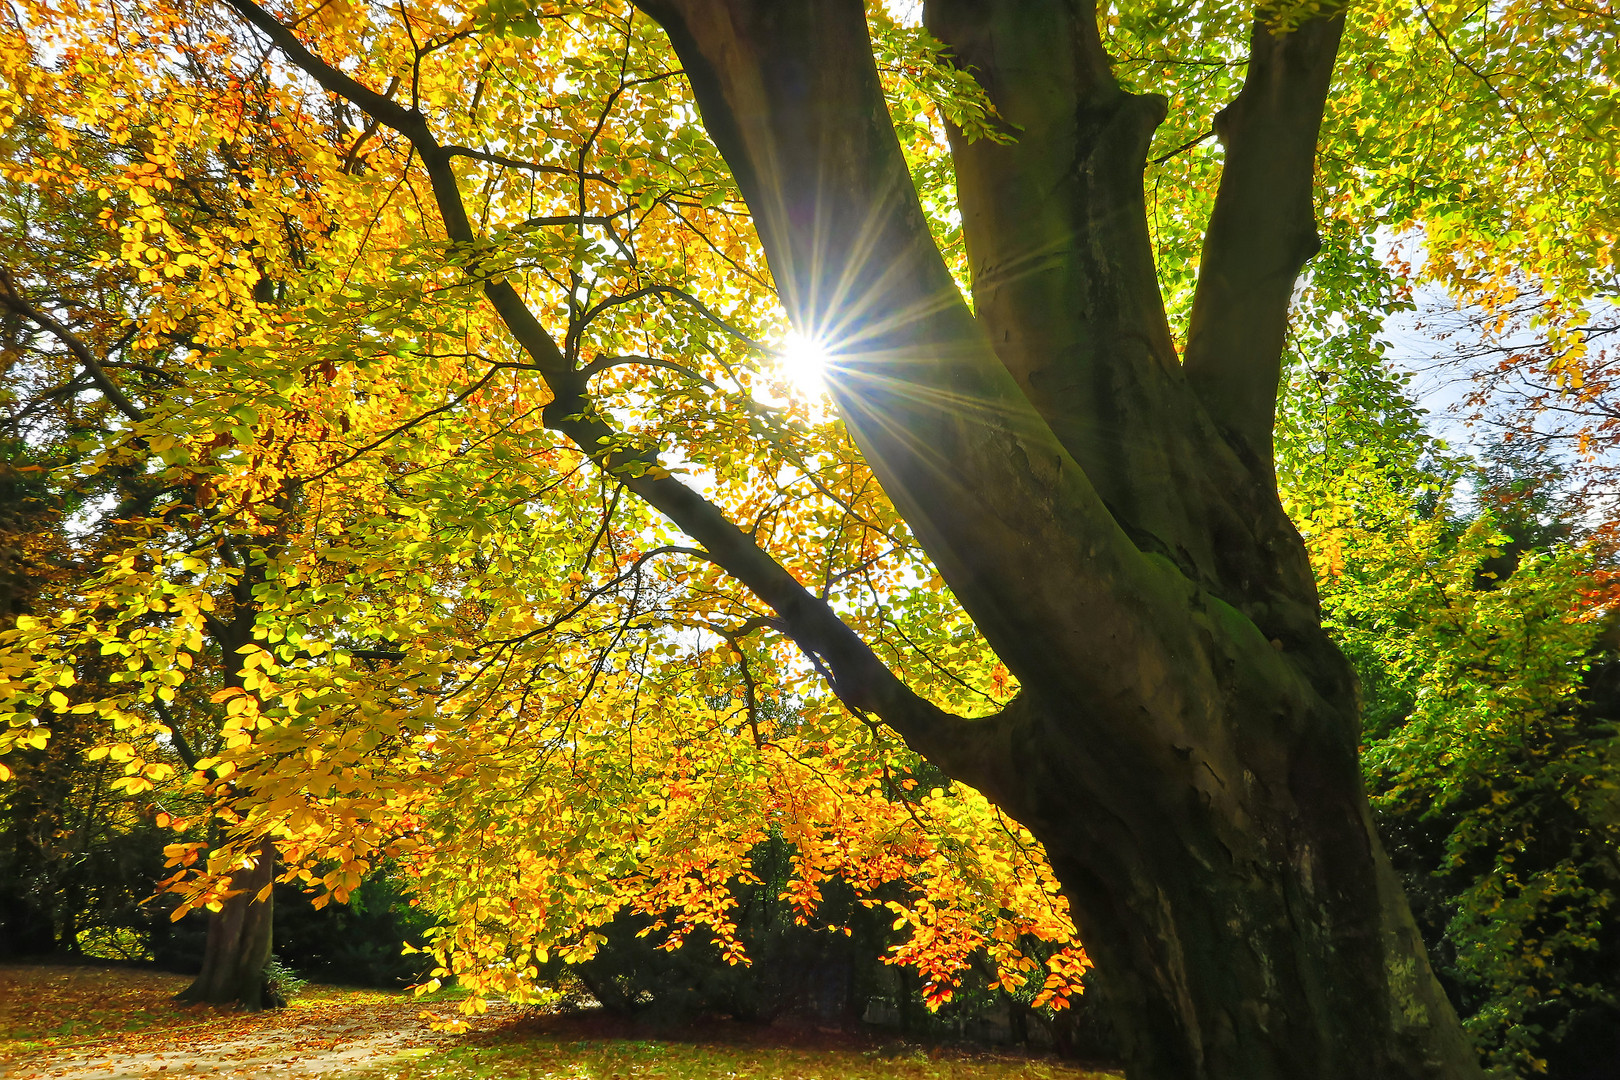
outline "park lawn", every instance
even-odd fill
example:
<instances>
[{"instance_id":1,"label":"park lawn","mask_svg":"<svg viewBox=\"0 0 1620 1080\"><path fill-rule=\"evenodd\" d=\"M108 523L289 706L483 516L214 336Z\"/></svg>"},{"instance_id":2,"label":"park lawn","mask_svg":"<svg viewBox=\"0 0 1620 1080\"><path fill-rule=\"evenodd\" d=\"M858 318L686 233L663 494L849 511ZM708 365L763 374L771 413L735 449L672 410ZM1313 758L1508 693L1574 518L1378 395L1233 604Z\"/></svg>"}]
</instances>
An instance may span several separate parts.
<instances>
[{"instance_id":1,"label":"park lawn","mask_svg":"<svg viewBox=\"0 0 1620 1080\"><path fill-rule=\"evenodd\" d=\"M0 1076L13 1067L33 1068L36 1074L92 1080L106 1064L89 1067L85 1061L117 1058L127 1064L187 1047L199 1048L192 1065L232 1067L244 1056L264 1054L267 1038L294 1032L301 1052L284 1075L348 1077L358 1080L763 1080L1118 1080L1112 1075L1046 1059L923 1048L864 1035L788 1027L760 1027L724 1022L694 1026L657 1039L601 1014L520 1017L514 1006L498 1006L474 1021L474 1029L458 1036L428 1031L421 1007L461 996L441 993L424 1002L402 993L309 986L283 1010L253 1014L222 1007L177 1004L171 997L189 983L189 977L131 968L57 965L0 965ZM373 1032L418 1029L421 1038L404 1051L382 1049L369 1063L322 1064L322 1054ZM455 1008L431 1010L453 1017Z\"/></svg>"},{"instance_id":2,"label":"park lawn","mask_svg":"<svg viewBox=\"0 0 1620 1080\"><path fill-rule=\"evenodd\" d=\"M530 1024L516 1024L461 1045L403 1056L370 1073L371 1080L693 1080L1067 1080L1119 1080L1118 1074L1087 1070L1071 1064L1011 1055L932 1050L896 1043L866 1047L847 1045L857 1040L833 1038L815 1045L785 1045L773 1039L774 1029L763 1029L747 1040L697 1041L615 1037L583 1038L534 1030Z\"/></svg>"}]
</instances>

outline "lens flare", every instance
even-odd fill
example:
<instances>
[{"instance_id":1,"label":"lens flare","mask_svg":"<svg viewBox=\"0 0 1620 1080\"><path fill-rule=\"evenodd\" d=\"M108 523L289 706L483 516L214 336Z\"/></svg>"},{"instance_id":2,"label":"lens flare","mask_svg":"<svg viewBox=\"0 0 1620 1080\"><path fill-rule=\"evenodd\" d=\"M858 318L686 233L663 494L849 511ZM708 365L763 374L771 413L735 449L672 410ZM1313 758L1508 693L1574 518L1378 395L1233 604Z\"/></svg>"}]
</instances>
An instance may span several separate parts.
<instances>
[{"instance_id":1,"label":"lens flare","mask_svg":"<svg viewBox=\"0 0 1620 1080\"><path fill-rule=\"evenodd\" d=\"M776 360L784 377L806 398L814 399L823 396L826 391L824 376L829 357L824 343L817 339L789 330L776 350Z\"/></svg>"}]
</instances>

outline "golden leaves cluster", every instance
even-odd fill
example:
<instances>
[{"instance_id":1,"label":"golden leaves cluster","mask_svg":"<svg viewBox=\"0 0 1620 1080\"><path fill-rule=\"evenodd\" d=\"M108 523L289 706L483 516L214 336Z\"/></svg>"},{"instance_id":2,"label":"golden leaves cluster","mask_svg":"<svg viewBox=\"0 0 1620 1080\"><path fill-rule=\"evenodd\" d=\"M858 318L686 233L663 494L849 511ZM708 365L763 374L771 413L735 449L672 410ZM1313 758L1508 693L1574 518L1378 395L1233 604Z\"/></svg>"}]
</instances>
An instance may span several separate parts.
<instances>
[{"instance_id":1,"label":"golden leaves cluster","mask_svg":"<svg viewBox=\"0 0 1620 1080\"><path fill-rule=\"evenodd\" d=\"M926 974L932 1001L944 1001L974 950L987 949L1008 988L1034 982L1054 1004L1075 991L1083 964L1048 864L1030 836L971 790L941 783L911 752L844 712L755 600L546 424L549 391L481 297L485 281L509 282L590 382L594 407L628 446L657 453L858 629L919 692L958 712L997 709L1015 689L941 584L838 423L791 385L760 346L785 326L751 224L656 27L628 6L545 5L463 19L441 7L332 3L275 9L325 61L423 116L441 145L457 147L456 181L478 239L450 244L419 154L404 139L290 70L224 6L30 1L0 45L0 180L16 206L4 223L35 239L10 276L97 358L132 408L96 398L92 425L57 403L71 448L50 471L54 484L124 493L78 537L81 573L0 634L0 695L11 743L34 745L64 710L104 724L103 756L126 770L119 787L181 832L166 853L187 906L220 906L234 872L273 838L290 877L341 903L385 859L406 869L445 927L434 946L442 970L482 993L529 994L544 958L590 956L602 924L626 907L663 919L674 943L701 931L741 963L730 894L758 840L779 835L796 852L788 895L806 920L832 877L893 908L900 937L892 958ZM80 354L40 322L29 346L42 383L80 378ZM197 839L209 819L228 827L220 847Z\"/></svg>"}]
</instances>

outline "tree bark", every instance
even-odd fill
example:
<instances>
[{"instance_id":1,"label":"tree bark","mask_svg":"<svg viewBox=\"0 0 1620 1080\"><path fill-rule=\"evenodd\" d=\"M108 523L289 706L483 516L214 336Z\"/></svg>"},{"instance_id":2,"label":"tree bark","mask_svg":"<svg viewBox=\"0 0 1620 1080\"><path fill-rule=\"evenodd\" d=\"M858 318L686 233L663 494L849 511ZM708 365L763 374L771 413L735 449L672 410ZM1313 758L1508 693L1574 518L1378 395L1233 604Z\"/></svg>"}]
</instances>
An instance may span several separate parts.
<instances>
[{"instance_id":1,"label":"tree bark","mask_svg":"<svg viewBox=\"0 0 1620 1080\"><path fill-rule=\"evenodd\" d=\"M227 895L218 911L210 911L201 973L177 999L216 1004L234 1004L251 1011L285 1006L283 998L269 985L264 973L273 949L273 884L275 877L276 850L271 837L261 837L254 865L233 872ZM264 644L257 625L258 608L252 590L263 581L263 568L237 556L243 570L231 587L232 616L229 622L210 621L210 630L223 658L237 658L248 644ZM196 769L198 761L192 747L160 707L160 713L169 724L174 745L189 768ZM223 686L244 690L244 669L227 662L223 673ZM230 781L220 781L223 791L234 790Z\"/></svg>"},{"instance_id":2,"label":"tree bark","mask_svg":"<svg viewBox=\"0 0 1620 1080\"><path fill-rule=\"evenodd\" d=\"M271 955L273 926L273 882L276 853L273 842L267 838L261 842L254 865L237 870L230 879L230 891L218 911L210 911L203 968L193 983L176 997L182 1001L221 1004L236 1004L249 1011L280 1007L286 1003L268 987L264 972Z\"/></svg>"}]
</instances>

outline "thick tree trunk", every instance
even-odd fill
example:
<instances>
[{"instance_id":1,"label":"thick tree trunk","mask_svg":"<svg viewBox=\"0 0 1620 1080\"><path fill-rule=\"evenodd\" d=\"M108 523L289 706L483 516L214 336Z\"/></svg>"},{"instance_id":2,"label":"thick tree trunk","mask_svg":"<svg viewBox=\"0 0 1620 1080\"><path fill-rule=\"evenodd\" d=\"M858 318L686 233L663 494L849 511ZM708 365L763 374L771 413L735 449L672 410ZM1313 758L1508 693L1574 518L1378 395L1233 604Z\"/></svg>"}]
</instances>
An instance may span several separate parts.
<instances>
[{"instance_id":1,"label":"thick tree trunk","mask_svg":"<svg viewBox=\"0 0 1620 1080\"><path fill-rule=\"evenodd\" d=\"M267 985L264 971L272 953L273 893L269 888L274 879L275 849L271 839L262 840L255 865L235 871L230 880L230 892L218 911L210 912L203 968L193 983L176 997L182 1001L221 1004L235 1004L250 1010L281 1007L284 1003Z\"/></svg>"},{"instance_id":2,"label":"thick tree trunk","mask_svg":"<svg viewBox=\"0 0 1620 1080\"><path fill-rule=\"evenodd\" d=\"M1169 746L1158 762L1120 758L1089 742L1076 746L1073 699L1060 698L1048 716L1026 730L998 799L1041 839L1069 898L1108 1010L1123 1042L1132 1080L1478 1076L1473 1053L1431 971L1403 894L1376 836L1361 790L1353 748L1338 739L1245 740ZM1324 717L1319 731L1332 731L1338 717Z\"/></svg>"}]
</instances>

